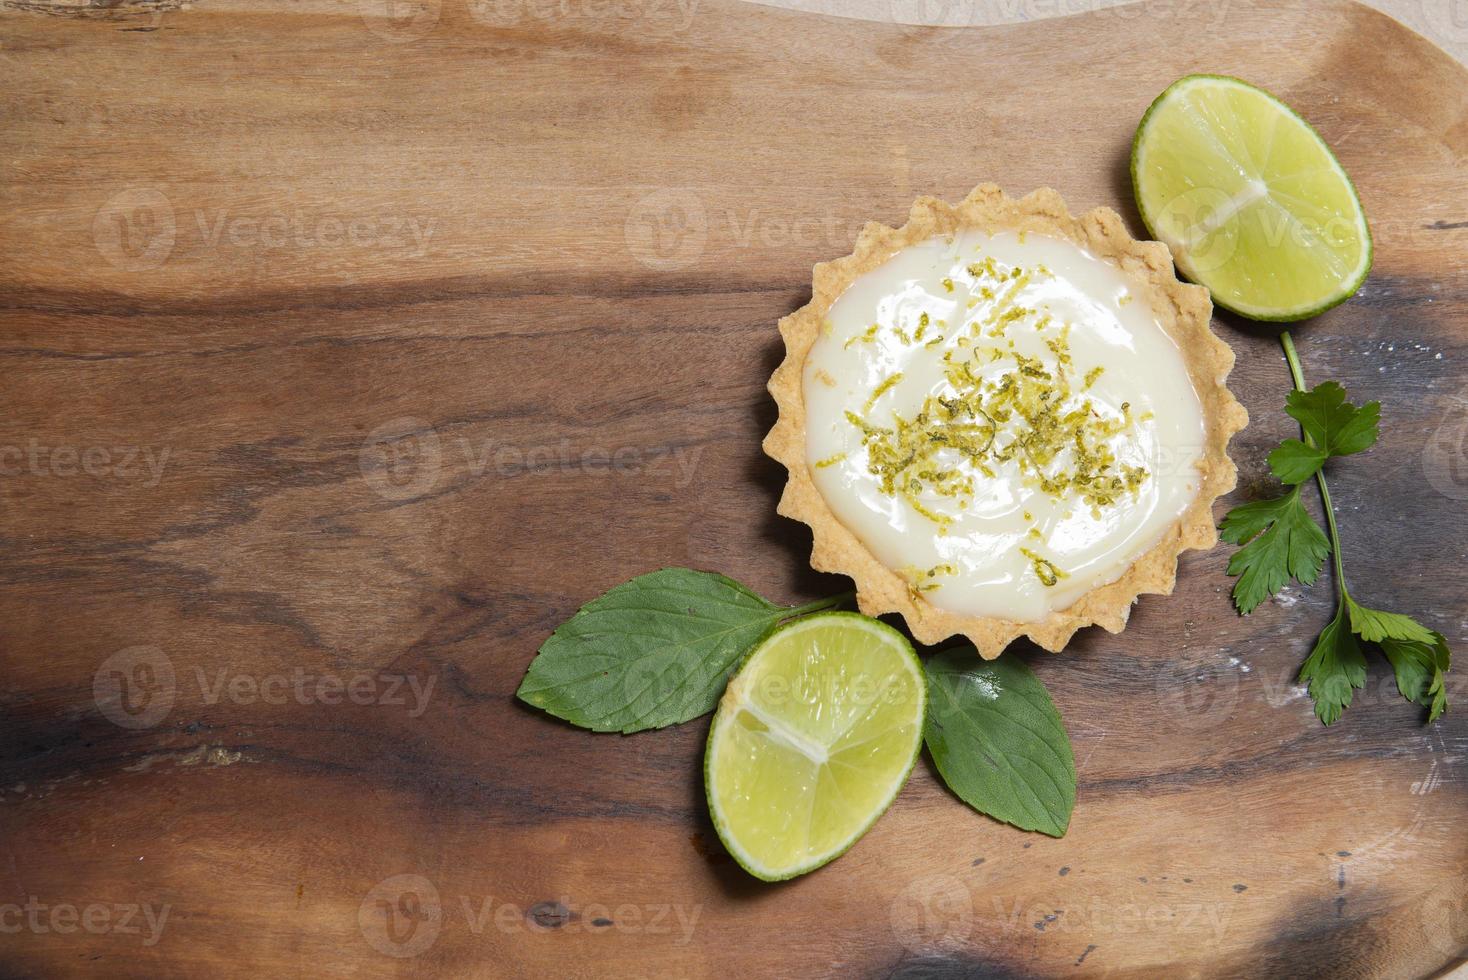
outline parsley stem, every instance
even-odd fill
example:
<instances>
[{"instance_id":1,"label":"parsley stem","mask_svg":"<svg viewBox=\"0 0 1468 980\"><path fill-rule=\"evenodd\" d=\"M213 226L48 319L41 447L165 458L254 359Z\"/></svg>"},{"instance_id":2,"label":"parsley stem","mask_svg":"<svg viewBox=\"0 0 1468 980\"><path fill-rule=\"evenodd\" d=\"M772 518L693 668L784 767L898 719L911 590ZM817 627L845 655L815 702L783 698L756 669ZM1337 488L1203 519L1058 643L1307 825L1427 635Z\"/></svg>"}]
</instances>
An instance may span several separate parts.
<instances>
[{"instance_id":1,"label":"parsley stem","mask_svg":"<svg viewBox=\"0 0 1468 980\"><path fill-rule=\"evenodd\" d=\"M1323 467L1315 474L1326 515L1332 550L1332 554L1342 605L1349 600L1349 595L1343 565L1338 527ZM1307 391L1299 357L1289 332L1284 330L1281 335L1281 341L1296 390L1303 392ZM1312 437L1302 429L1303 440L1313 448L1316 444Z\"/></svg>"},{"instance_id":2,"label":"parsley stem","mask_svg":"<svg viewBox=\"0 0 1468 980\"><path fill-rule=\"evenodd\" d=\"M794 618L841 605L851 600L856 595L852 590L834 596L812 602L802 606L790 608L784 611L786 618Z\"/></svg>"}]
</instances>

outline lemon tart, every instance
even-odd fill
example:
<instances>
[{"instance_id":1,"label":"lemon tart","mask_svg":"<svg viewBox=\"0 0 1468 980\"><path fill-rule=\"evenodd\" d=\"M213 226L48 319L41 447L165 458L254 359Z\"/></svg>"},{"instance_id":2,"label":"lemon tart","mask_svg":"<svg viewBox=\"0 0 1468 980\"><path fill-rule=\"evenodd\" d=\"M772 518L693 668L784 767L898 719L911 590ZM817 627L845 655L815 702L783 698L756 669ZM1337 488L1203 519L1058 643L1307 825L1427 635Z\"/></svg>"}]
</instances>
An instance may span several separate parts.
<instances>
[{"instance_id":1,"label":"lemon tart","mask_svg":"<svg viewBox=\"0 0 1468 980\"><path fill-rule=\"evenodd\" d=\"M812 526L814 568L852 576L862 613L902 613L916 639L929 644L961 633L990 659L1021 634L1052 651L1062 649L1077 629L1094 624L1119 633L1140 593L1171 593L1179 553L1217 543L1211 504L1236 483L1226 443L1248 418L1225 384L1234 354L1210 329L1211 304L1206 289L1178 282L1166 245L1132 239L1115 213L1103 208L1072 218L1058 194L1045 188L1017 201L984 184L957 205L921 197L901 229L868 223L849 257L815 266L812 301L779 323L788 354L769 382L781 413L764 446L790 473L779 511Z\"/></svg>"}]
</instances>

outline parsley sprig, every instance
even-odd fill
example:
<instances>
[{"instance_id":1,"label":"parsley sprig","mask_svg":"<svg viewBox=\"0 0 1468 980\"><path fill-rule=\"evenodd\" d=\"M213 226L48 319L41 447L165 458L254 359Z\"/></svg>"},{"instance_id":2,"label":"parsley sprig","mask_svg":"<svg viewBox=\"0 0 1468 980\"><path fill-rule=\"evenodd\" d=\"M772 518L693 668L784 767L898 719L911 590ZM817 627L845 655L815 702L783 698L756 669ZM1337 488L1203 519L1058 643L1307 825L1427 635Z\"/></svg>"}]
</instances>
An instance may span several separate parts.
<instances>
[{"instance_id":1,"label":"parsley sprig","mask_svg":"<svg viewBox=\"0 0 1468 980\"><path fill-rule=\"evenodd\" d=\"M1288 331L1280 337L1295 386L1287 398L1286 413L1300 423L1303 438L1286 440L1267 457L1270 470L1288 489L1281 497L1241 505L1228 513L1221 526L1221 537L1242 546L1229 562L1228 573L1239 577L1232 592L1239 611L1246 615L1294 578L1307 586L1317 580L1327 555L1332 555L1338 596L1336 616L1323 630L1300 671L1299 682L1308 684L1317 717L1328 726L1351 704L1354 689L1365 685L1366 663L1362 642L1376 645L1391 663L1400 694L1428 709L1428 722L1434 721L1447 709L1445 676L1451 661L1445 637L1408 616L1364 607L1351 596L1344 571L1338 528L1323 467L1328 459L1357 454L1375 445L1379 435L1380 404L1372 401L1358 407L1346 400L1345 389L1331 381L1307 390L1296 350ZM1303 506L1300 489L1313 476L1318 486L1326 515L1329 538Z\"/></svg>"}]
</instances>

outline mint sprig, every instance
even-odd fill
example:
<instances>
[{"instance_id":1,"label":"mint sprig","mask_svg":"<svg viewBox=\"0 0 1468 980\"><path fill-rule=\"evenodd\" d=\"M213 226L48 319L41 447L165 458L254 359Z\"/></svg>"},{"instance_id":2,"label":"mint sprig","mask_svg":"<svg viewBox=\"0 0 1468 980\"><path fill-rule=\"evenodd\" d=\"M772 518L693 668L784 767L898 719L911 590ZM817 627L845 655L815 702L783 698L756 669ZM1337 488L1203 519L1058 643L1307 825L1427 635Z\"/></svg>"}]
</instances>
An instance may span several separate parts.
<instances>
[{"instance_id":1,"label":"mint sprig","mask_svg":"<svg viewBox=\"0 0 1468 980\"><path fill-rule=\"evenodd\" d=\"M1295 387L1287 397L1286 412L1301 425L1303 439L1288 439L1267 457L1272 472L1288 489L1282 496L1235 507L1223 520L1220 531L1223 539L1242 546L1229 562L1228 573L1239 577L1232 592L1239 611L1246 615L1293 579L1309 586L1317 579L1327 555L1332 555L1338 596L1336 614L1323 630L1299 674L1299 682L1306 683L1318 717L1326 726L1334 723L1351 703L1354 690L1366 684L1366 661L1362 642L1378 646L1392 665L1401 695L1427 708L1429 723L1446 711L1445 675L1451 660L1445 638L1406 615L1363 607L1351 597L1344 570L1338 527L1323 467L1328 460L1365 451L1379 438L1380 404L1373 401L1359 407L1347 401L1345 389L1332 380L1306 391L1300 360L1288 331L1280 336ZM1302 484L1314 476L1326 511L1329 538L1299 500Z\"/></svg>"},{"instance_id":2,"label":"mint sprig","mask_svg":"<svg viewBox=\"0 0 1468 980\"><path fill-rule=\"evenodd\" d=\"M794 607L777 606L726 576L683 568L665 568L630 580L586 604L551 635L532 662L516 695L523 701L582 728L626 734L678 724L712 711L739 663L783 621L845 604L850 593ZM1025 664L1012 656L985 662L969 644L936 653L925 666L930 694L924 736L941 776L954 793L978 811L1022 829L1064 836L1076 796L1076 770L1070 744L1058 712L1044 686Z\"/></svg>"}]
</instances>

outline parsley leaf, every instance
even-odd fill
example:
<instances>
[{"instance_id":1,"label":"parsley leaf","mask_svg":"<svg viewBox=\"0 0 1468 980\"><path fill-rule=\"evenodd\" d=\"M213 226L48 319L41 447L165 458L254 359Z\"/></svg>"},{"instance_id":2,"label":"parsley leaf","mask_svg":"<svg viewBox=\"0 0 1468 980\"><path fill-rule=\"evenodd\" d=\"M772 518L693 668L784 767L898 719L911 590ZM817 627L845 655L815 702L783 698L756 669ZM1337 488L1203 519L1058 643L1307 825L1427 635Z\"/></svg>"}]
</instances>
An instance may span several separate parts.
<instances>
[{"instance_id":1,"label":"parsley leaf","mask_svg":"<svg viewBox=\"0 0 1468 980\"><path fill-rule=\"evenodd\" d=\"M1332 724L1351 703L1353 690L1364 686L1366 677L1365 657L1354 635L1349 628L1343 607L1321 633L1314 648L1302 667L1298 678L1301 683L1308 682L1310 695L1314 701L1316 715L1326 725Z\"/></svg>"},{"instance_id":2,"label":"parsley leaf","mask_svg":"<svg viewBox=\"0 0 1468 980\"><path fill-rule=\"evenodd\" d=\"M1300 423L1306 437L1323 451L1326 457L1351 455L1366 450L1376 443L1379 433L1380 403L1372 401L1360 407L1345 401L1345 388L1333 381L1327 381L1308 391L1294 390L1287 397L1286 412Z\"/></svg>"},{"instance_id":3,"label":"parsley leaf","mask_svg":"<svg viewBox=\"0 0 1468 980\"><path fill-rule=\"evenodd\" d=\"M1363 607L1348 596L1346 599L1352 631L1368 642L1379 642L1390 639L1431 644L1435 634L1406 615L1386 612Z\"/></svg>"},{"instance_id":4,"label":"parsley leaf","mask_svg":"<svg viewBox=\"0 0 1468 980\"><path fill-rule=\"evenodd\" d=\"M1329 458L1354 454L1371 447L1378 440L1380 405L1375 401L1359 407L1345 401L1345 390L1336 382L1326 382L1309 391L1293 390L1287 398L1286 412L1300 423L1306 439L1288 439L1270 454L1267 461L1273 474L1284 484L1293 485L1303 483L1317 472Z\"/></svg>"},{"instance_id":5,"label":"parsley leaf","mask_svg":"<svg viewBox=\"0 0 1468 980\"><path fill-rule=\"evenodd\" d=\"M1436 721L1446 709L1445 674L1450 666L1451 657L1444 635L1432 631L1429 642L1424 642L1387 638L1381 642L1382 650L1393 667L1399 692L1409 700L1428 708L1428 722Z\"/></svg>"},{"instance_id":6,"label":"parsley leaf","mask_svg":"<svg viewBox=\"0 0 1468 980\"><path fill-rule=\"evenodd\" d=\"M1267 457L1268 464L1275 477L1285 484L1292 485L1303 483L1317 472L1328 457L1325 451L1316 446L1308 445L1297 439L1291 439L1284 442Z\"/></svg>"},{"instance_id":7,"label":"parsley leaf","mask_svg":"<svg viewBox=\"0 0 1468 980\"><path fill-rule=\"evenodd\" d=\"M1244 545L1230 560L1227 574L1239 576L1233 591L1235 603L1242 614L1249 613L1293 578L1311 585L1317 578L1331 547L1324 532L1304 508L1300 500L1299 488L1295 487L1283 497L1246 504L1231 510L1221 525L1221 536L1232 543Z\"/></svg>"}]
</instances>

